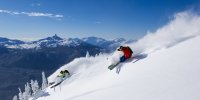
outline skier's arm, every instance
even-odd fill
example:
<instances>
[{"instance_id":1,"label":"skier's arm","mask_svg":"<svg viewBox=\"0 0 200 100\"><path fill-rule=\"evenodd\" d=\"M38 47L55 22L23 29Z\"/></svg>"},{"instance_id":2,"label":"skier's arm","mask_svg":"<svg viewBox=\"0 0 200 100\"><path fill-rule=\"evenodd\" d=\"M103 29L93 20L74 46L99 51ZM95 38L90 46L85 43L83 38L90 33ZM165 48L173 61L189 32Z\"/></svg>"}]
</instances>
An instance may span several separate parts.
<instances>
[{"instance_id":1,"label":"skier's arm","mask_svg":"<svg viewBox=\"0 0 200 100\"><path fill-rule=\"evenodd\" d=\"M70 75L69 71L68 73L67 71L68 75Z\"/></svg>"}]
</instances>

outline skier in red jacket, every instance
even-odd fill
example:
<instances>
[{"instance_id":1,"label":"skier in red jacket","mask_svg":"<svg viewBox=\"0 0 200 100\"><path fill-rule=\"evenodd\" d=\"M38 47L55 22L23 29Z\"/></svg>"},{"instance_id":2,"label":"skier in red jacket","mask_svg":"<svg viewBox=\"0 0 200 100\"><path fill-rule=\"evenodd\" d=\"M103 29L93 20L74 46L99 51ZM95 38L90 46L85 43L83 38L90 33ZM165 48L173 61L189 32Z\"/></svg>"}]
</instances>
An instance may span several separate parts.
<instances>
[{"instance_id":1,"label":"skier in red jacket","mask_svg":"<svg viewBox=\"0 0 200 100\"><path fill-rule=\"evenodd\" d=\"M126 60L131 57L133 52L130 47L126 46L120 46L120 48L116 50L121 51L125 54L121 57L120 58L120 62L124 62Z\"/></svg>"},{"instance_id":2,"label":"skier in red jacket","mask_svg":"<svg viewBox=\"0 0 200 100\"><path fill-rule=\"evenodd\" d=\"M114 68L119 64L122 62L123 62L128 59L131 58L131 57L133 53L133 52L130 47L126 46L121 46L116 50L121 51L122 51L124 55L121 57L120 56L120 61L114 64L112 64L107 68L111 70Z\"/></svg>"}]
</instances>

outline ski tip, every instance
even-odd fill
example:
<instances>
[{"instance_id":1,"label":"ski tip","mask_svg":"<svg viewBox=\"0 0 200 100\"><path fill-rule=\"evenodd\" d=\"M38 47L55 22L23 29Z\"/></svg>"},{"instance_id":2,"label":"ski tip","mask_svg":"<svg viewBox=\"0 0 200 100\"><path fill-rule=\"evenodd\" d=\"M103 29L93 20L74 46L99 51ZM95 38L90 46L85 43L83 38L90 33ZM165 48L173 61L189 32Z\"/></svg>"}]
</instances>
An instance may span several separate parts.
<instances>
[{"instance_id":1,"label":"ski tip","mask_svg":"<svg viewBox=\"0 0 200 100\"><path fill-rule=\"evenodd\" d=\"M112 68L107 68L110 70L112 70Z\"/></svg>"}]
</instances>

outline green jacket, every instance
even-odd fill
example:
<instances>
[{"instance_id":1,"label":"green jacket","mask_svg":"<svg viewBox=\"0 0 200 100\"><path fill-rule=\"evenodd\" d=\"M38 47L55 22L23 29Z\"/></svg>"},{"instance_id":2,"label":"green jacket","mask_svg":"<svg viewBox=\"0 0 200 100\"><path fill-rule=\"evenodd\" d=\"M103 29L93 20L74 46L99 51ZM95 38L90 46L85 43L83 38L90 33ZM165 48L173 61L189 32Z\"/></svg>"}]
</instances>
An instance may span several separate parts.
<instances>
[{"instance_id":1,"label":"green jacket","mask_svg":"<svg viewBox=\"0 0 200 100\"><path fill-rule=\"evenodd\" d=\"M57 76L60 77L64 78L66 74L67 73L63 73Z\"/></svg>"},{"instance_id":2,"label":"green jacket","mask_svg":"<svg viewBox=\"0 0 200 100\"><path fill-rule=\"evenodd\" d=\"M66 73L68 75L70 75L68 71L67 73L65 72L61 73L60 72L60 76L59 74L58 77L62 77L62 78L66 77Z\"/></svg>"}]
</instances>

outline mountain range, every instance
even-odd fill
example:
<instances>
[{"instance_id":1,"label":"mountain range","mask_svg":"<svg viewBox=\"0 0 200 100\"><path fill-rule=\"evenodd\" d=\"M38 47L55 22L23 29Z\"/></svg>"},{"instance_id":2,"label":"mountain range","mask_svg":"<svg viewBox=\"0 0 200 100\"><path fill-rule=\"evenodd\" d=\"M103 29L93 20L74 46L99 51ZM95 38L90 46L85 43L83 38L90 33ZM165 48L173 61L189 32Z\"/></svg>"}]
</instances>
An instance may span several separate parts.
<instances>
[{"instance_id":1,"label":"mountain range","mask_svg":"<svg viewBox=\"0 0 200 100\"><path fill-rule=\"evenodd\" d=\"M127 40L123 38L119 38L111 40L107 40L102 38L92 37L88 37L86 38L82 38L81 40L85 42L90 44L95 45L108 50L109 51L113 51L114 50L118 47L123 44L131 43L132 42L136 42L136 40Z\"/></svg>"},{"instance_id":2,"label":"mountain range","mask_svg":"<svg viewBox=\"0 0 200 100\"><path fill-rule=\"evenodd\" d=\"M123 38L120 38L111 40L107 40L102 38L94 37L88 37L80 39L78 38L66 38L68 39L62 38L60 37L55 34L54 36L45 38L44 39L40 39L36 41L26 42L20 40L16 40L5 38L1 38L0 36L0 46L4 46L8 48L19 49L39 49L47 47L53 48L59 46L68 46L68 47L72 46L74 47L80 45L82 43L88 43L88 44L100 47L103 49L106 49L108 51L112 51L116 49L119 46L123 44L130 43L128 42L133 42L136 40L128 40L128 41Z\"/></svg>"},{"instance_id":3,"label":"mountain range","mask_svg":"<svg viewBox=\"0 0 200 100\"><path fill-rule=\"evenodd\" d=\"M0 45L6 45L4 46L15 45L24 44L25 42L19 40L15 40L6 38L0 37Z\"/></svg>"}]
</instances>

